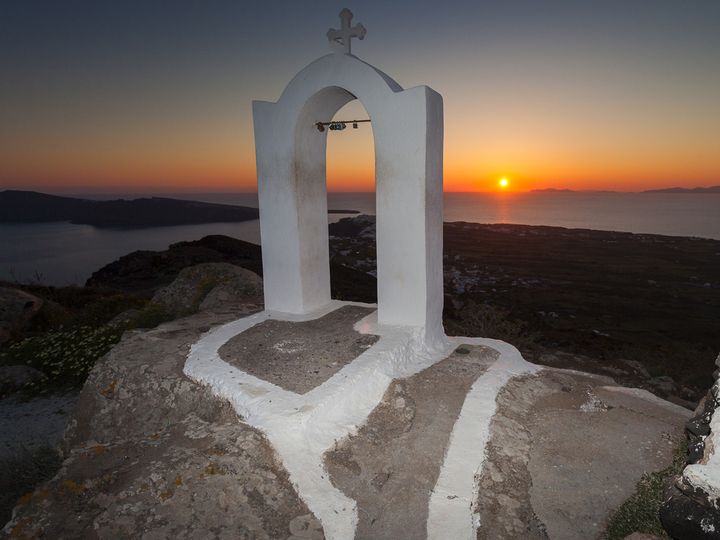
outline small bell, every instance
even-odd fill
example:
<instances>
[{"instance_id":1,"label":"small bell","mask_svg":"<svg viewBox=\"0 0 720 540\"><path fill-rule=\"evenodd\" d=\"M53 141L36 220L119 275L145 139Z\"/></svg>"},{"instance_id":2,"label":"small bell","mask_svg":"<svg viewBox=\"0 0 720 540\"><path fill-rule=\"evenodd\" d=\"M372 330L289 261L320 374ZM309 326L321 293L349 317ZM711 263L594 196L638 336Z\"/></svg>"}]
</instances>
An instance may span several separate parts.
<instances>
[{"instance_id":1,"label":"small bell","mask_svg":"<svg viewBox=\"0 0 720 540\"><path fill-rule=\"evenodd\" d=\"M357 122L353 122L353 129L358 129L358 124Z\"/></svg>"}]
</instances>

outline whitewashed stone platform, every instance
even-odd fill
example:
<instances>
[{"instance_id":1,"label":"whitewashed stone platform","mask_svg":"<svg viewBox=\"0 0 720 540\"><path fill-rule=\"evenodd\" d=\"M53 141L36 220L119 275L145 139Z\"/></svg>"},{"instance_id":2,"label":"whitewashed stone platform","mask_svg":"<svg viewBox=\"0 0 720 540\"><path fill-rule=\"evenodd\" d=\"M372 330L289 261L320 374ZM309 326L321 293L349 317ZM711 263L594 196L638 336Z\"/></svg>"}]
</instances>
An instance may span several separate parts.
<instances>
[{"instance_id":1,"label":"whitewashed stone platform","mask_svg":"<svg viewBox=\"0 0 720 540\"><path fill-rule=\"evenodd\" d=\"M527 472L525 484L518 486L527 508L534 508L545 517L541 530L573 531L581 538L599 534L610 511L631 494L642 473L662 468L669 459L688 411L643 392L616 388L611 379L558 370L544 370L523 360L517 349L500 341L476 338L447 338L442 347L429 348L420 329L377 325L375 311L361 318L353 325L357 332L377 335L380 339L322 383L304 394L294 393L238 369L221 359L217 352L231 339L240 340L243 332L267 320L308 321L354 304L335 301L326 308L304 317L262 312L208 331L190 350L184 373L209 386L215 394L229 400L240 417L265 434L277 452L297 492L322 525L326 539L392 538L403 521L423 519L420 529L427 538L475 538L487 520L497 532L498 522L525 523L516 516L495 510L483 515L497 500L494 495L509 497L500 477L484 468L488 454L494 471L502 469L504 456L492 453L493 444L511 448L515 445ZM366 507L374 492L362 484L384 482L382 475L401 474L403 458L413 464L438 444L442 444L425 502L402 509L396 477L395 492L376 490L376 516L367 522L358 514L366 510L347 494L355 492ZM450 420L448 432L437 426L421 426L435 421L420 410L436 397L459 392L450 363L479 346L490 354L474 362L478 367ZM578 505L573 517L561 520L547 504L561 499L570 477L542 472L559 440L570 450L565 467L591 471L587 488L582 495L571 483L567 495ZM373 440L381 430L393 431L392 406L397 414L407 414L407 400L414 401L407 425L398 432L407 448L405 455L379 448L373 457ZM415 376L431 377L439 369L434 382L437 395L397 393L398 380L411 387ZM598 473L626 458L629 464L612 486L598 485ZM509 432L495 416L499 404L510 411L518 430ZM580 434L586 423L607 424L597 439ZM593 461L587 452L618 452L614 459ZM497 396L513 380L509 393L521 391L515 402ZM480 489L487 473L494 477L495 490ZM587 506L592 526L582 525L583 503ZM373 530L368 523L385 519L388 528ZM520 537L528 531L508 528L508 537ZM408 489L427 489L412 485L417 475L407 474ZM579 424L563 433L563 425L572 418ZM609 488L613 493L599 502L597 493ZM343 468L366 475L365 479L354 479ZM571 387L579 397L565 400ZM498 420L501 427L494 433L491 427ZM532 430L542 434L529 439ZM647 450L638 454L637 444ZM524 409L525 419L517 416Z\"/></svg>"},{"instance_id":2,"label":"whitewashed stone platform","mask_svg":"<svg viewBox=\"0 0 720 540\"><path fill-rule=\"evenodd\" d=\"M377 325L375 312L357 322L355 328L361 332L380 335L379 341L321 385L302 395L293 393L244 372L222 360L218 352L223 345L242 332L268 319L299 321L315 319L349 303L334 301L325 308L304 316L282 314L265 311L214 329L192 346L184 372L199 382L209 385L215 394L228 400L243 419L266 434L280 457L300 495L322 524L327 538L353 538L358 521L358 511L355 503L331 484L323 462L323 454L342 438L357 431L380 401L391 382L396 379L409 377L445 358L461 343L492 346L500 353L498 359L472 387L464 403L447 449L446 465L442 469L430 503L428 527L445 535L451 525L462 538L472 536L474 524L470 509L474 496L474 476L482 464L482 452L468 453L469 449L483 448L487 438L489 422L494 410L494 394L511 376L532 372L538 369L523 360L517 350L506 344L484 339L447 339L440 347L430 348L421 328Z\"/></svg>"}]
</instances>

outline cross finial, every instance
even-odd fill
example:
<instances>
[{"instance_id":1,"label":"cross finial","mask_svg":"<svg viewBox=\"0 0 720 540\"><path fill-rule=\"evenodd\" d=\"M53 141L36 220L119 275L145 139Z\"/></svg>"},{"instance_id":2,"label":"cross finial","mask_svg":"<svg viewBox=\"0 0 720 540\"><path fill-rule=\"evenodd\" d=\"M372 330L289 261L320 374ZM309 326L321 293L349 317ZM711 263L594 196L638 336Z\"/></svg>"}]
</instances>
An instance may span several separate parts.
<instances>
[{"instance_id":1,"label":"cross finial","mask_svg":"<svg viewBox=\"0 0 720 540\"><path fill-rule=\"evenodd\" d=\"M346 54L351 54L351 38L356 37L362 40L366 34L366 30L361 23L351 28L351 22L353 15L349 9L345 8L339 14L341 21L341 27L339 30L333 29L328 29L327 36L330 44L335 48L336 52L343 52Z\"/></svg>"}]
</instances>

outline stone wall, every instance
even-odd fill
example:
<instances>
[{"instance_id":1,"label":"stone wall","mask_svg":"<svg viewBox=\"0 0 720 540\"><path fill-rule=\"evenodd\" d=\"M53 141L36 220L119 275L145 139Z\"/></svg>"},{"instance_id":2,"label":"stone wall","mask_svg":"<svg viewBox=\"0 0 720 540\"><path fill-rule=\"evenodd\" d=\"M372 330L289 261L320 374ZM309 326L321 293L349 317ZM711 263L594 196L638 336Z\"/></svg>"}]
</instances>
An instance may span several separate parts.
<instances>
[{"instance_id":1,"label":"stone wall","mask_svg":"<svg viewBox=\"0 0 720 540\"><path fill-rule=\"evenodd\" d=\"M688 445L687 464L683 472L668 489L667 498L660 510L662 524L671 537L678 539L720 538L720 414L718 410L720 406L720 369L714 372L715 382L698 406L693 417L686 423L686 433ZM719 354L715 364L720 368L720 355Z\"/></svg>"}]
</instances>

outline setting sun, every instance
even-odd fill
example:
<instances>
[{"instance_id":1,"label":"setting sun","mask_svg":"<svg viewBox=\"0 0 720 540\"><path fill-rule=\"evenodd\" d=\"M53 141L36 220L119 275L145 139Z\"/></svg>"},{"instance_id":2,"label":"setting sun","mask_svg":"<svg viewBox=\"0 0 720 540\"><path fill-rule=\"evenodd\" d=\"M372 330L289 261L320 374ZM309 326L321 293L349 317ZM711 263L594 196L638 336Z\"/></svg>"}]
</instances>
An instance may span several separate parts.
<instances>
[{"instance_id":1,"label":"setting sun","mask_svg":"<svg viewBox=\"0 0 720 540\"><path fill-rule=\"evenodd\" d=\"M507 188L509 184L509 182L507 178L503 177L498 182L499 187L505 189L503 188Z\"/></svg>"}]
</instances>

